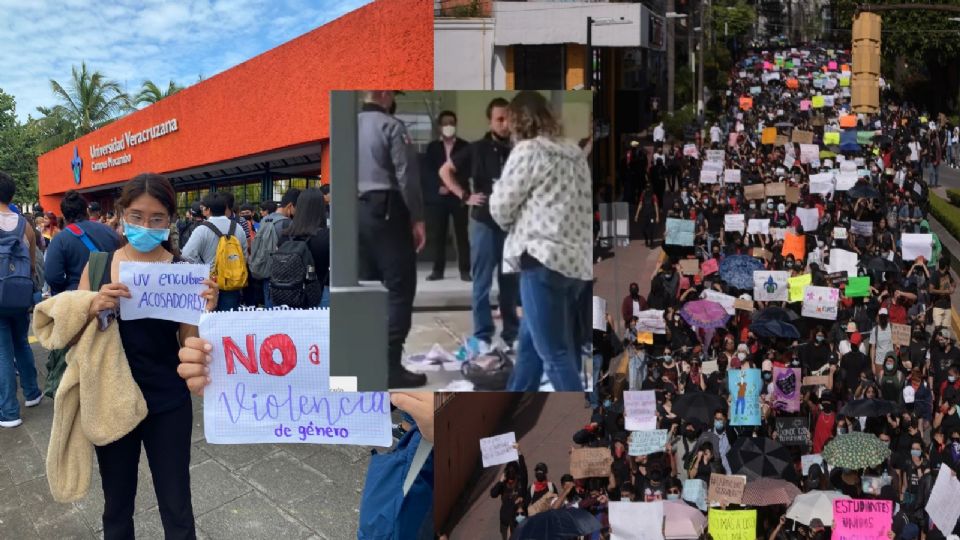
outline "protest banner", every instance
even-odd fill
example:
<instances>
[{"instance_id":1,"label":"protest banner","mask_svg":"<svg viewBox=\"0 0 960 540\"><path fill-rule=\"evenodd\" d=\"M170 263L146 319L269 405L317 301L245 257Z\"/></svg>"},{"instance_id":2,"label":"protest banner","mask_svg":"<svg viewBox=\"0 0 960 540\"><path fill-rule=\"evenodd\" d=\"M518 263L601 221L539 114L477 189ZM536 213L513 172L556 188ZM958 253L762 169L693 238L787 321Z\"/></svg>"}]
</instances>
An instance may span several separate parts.
<instances>
[{"instance_id":1,"label":"protest banner","mask_svg":"<svg viewBox=\"0 0 960 540\"><path fill-rule=\"evenodd\" d=\"M606 317L607 303L605 299L597 296L593 296L592 326L594 330L605 331L607 326Z\"/></svg>"},{"instance_id":2,"label":"protest banner","mask_svg":"<svg viewBox=\"0 0 960 540\"><path fill-rule=\"evenodd\" d=\"M481 438L479 442L481 450L483 467L485 468L519 460L519 455L517 449L515 448L516 442L515 432L511 432L486 438Z\"/></svg>"},{"instance_id":3,"label":"protest banner","mask_svg":"<svg viewBox=\"0 0 960 540\"><path fill-rule=\"evenodd\" d=\"M698 150L695 144L690 143L684 145L682 151L683 156L687 157L691 157L699 159L700 155Z\"/></svg>"},{"instance_id":4,"label":"protest banner","mask_svg":"<svg viewBox=\"0 0 960 540\"><path fill-rule=\"evenodd\" d=\"M570 457L570 473L576 479L594 477L606 477L610 474L613 461L613 457L609 448L604 447L600 448L575 448L571 450Z\"/></svg>"},{"instance_id":5,"label":"protest banner","mask_svg":"<svg viewBox=\"0 0 960 540\"><path fill-rule=\"evenodd\" d=\"M860 236L873 236L873 221L865 221L851 220L850 233Z\"/></svg>"},{"instance_id":6,"label":"protest banner","mask_svg":"<svg viewBox=\"0 0 960 540\"><path fill-rule=\"evenodd\" d=\"M800 111L807 111L809 110L811 105L811 101L806 99L800 101Z\"/></svg>"},{"instance_id":7,"label":"protest banner","mask_svg":"<svg viewBox=\"0 0 960 540\"><path fill-rule=\"evenodd\" d=\"M608 503L610 532L610 540L664 540L664 512L663 501L645 502L612 501Z\"/></svg>"},{"instance_id":8,"label":"protest banner","mask_svg":"<svg viewBox=\"0 0 960 540\"><path fill-rule=\"evenodd\" d=\"M624 401L625 429L628 431L644 431L655 430L657 422L656 417L656 398L655 391L652 390L648 391L624 391L623 396Z\"/></svg>"},{"instance_id":9,"label":"protest banner","mask_svg":"<svg viewBox=\"0 0 960 540\"><path fill-rule=\"evenodd\" d=\"M777 439L783 446L807 446L812 442L808 417L777 417L775 427L777 434Z\"/></svg>"},{"instance_id":10,"label":"protest banner","mask_svg":"<svg viewBox=\"0 0 960 540\"><path fill-rule=\"evenodd\" d=\"M840 145L840 132L824 132L823 137L823 145Z\"/></svg>"},{"instance_id":11,"label":"protest banner","mask_svg":"<svg viewBox=\"0 0 960 540\"><path fill-rule=\"evenodd\" d=\"M791 134L791 142L801 144L813 144L813 140L814 134L812 131L807 131L796 129L794 129Z\"/></svg>"},{"instance_id":12,"label":"protest banner","mask_svg":"<svg viewBox=\"0 0 960 540\"><path fill-rule=\"evenodd\" d=\"M801 456L801 461L802 475L807 476L810 468L813 464L817 464L821 466L821 470L823 467L823 460L821 454L807 454Z\"/></svg>"},{"instance_id":13,"label":"protest banner","mask_svg":"<svg viewBox=\"0 0 960 540\"><path fill-rule=\"evenodd\" d=\"M845 271L840 271L824 275L826 281L832 286L837 286L842 283L843 284L847 283L848 279L848 273Z\"/></svg>"},{"instance_id":14,"label":"protest banner","mask_svg":"<svg viewBox=\"0 0 960 540\"><path fill-rule=\"evenodd\" d=\"M703 512L707 512L706 491L706 481L695 479L687 479L683 481L682 499L693 504Z\"/></svg>"},{"instance_id":15,"label":"protest banner","mask_svg":"<svg viewBox=\"0 0 960 540\"><path fill-rule=\"evenodd\" d=\"M705 161L708 162L718 163L722 164L724 160L725 156L725 152L722 150L709 150L709 149L705 151Z\"/></svg>"},{"instance_id":16,"label":"protest banner","mask_svg":"<svg viewBox=\"0 0 960 540\"><path fill-rule=\"evenodd\" d=\"M941 465L927 503L925 509L931 520L940 531L953 531L960 516L960 481L948 466Z\"/></svg>"},{"instance_id":17,"label":"protest banner","mask_svg":"<svg viewBox=\"0 0 960 540\"><path fill-rule=\"evenodd\" d=\"M767 127L762 130L761 137L761 144L773 144L775 140L777 132L776 127Z\"/></svg>"},{"instance_id":18,"label":"protest banner","mask_svg":"<svg viewBox=\"0 0 960 540\"><path fill-rule=\"evenodd\" d=\"M728 388L731 398L729 409L730 426L755 426L760 425L760 408L759 399L761 387L761 369L728 370Z\"/></svg>"},{"instance_id":19,"label":"protest banner","mask_svg":"<svg viewBox=\"0 0 960 540\"><path fill-rule=\"evenodd\" d=\"M728 184L733 183L741 183L741 170L737 169L724 169L724 182Z\"/></svg>"},{"instance_id":20,"label":"protest banner","mask_svg":"<svg viewBox=\"0 0 960 540\"><path fill-rule=\"evenodd\" d=\"M834 177L832 172L826 172L825 173L821 173L810 175L809 192L813 194L817 194L828 195L834 191Z\"/></svg>"},{"instance_id":21,"label":"protest banner","mask_svg":"<svg viewBox=\"0 0 960 540\"><path fill-rule=\"evenodd\" d=\"M763 184L754 184L750 185L744 185L744 195L746 199L751 200L764 199L766 195L765 194L765 188Z\"/></svg>"},{"instance_id":22,"label":"protest banner","mask_svg":"<svg viewBox=\"0 0 960 540\"><path fill-rule=\"evenodd\" d=\"M745 228L745 214L724 214L724 230L727 232L738 232L742 234Z\"/></svg>"},{"instance_id":23,"label":"protest banner","mask_svg":"<svg viewBox=\"0 0 960 540\"><path fill-rule=\"evenodd\" d=\"M739 105L740 109L745 111L751 109L753 105L753 101L752 97L745 97L747 96L739 98Z\"/></svg>"},{"instance_id":24,"label":"protest banner","mask_svg":"<svg viewBox=\"0 0 960 540\"><path fill-rule=\"evenodd\" d=\"M653 429L655 430L637 431L632 431L629 440L628 454L631 456L642 456L664 451L667 442L668 434L668 430L664 429Z\"/></svg>"},{"instance_id":25,"label":"protest banner","mask_svg":"<svg viewBox=\"0 0 960 540\"><path fill-rule=\"evenodd\" d=\"M204 430L207 442L215 444L256 443L298 443L366 445L388 447L393 443L389 394L385 392L342 392L330 390L329 363L329 311L325 309L307 310L282 309L204 313L199 320L199 336L212 345L209 377L211 381L203 393Z\"/></svg>"},{"instance_id":26,"label":"protest banner","mask_svg":"<svg viewBox=\"0 0 960 540\"><path fill-rule=\"evenodd\" d=\"M815 208L797 208L796 213L797 217L800 221L804 231L807 232L807 231L811 232L816 231L819 218L819 213L818 209L814 207Z\"/></svg>"},{"instance_id":27,"label":"protest banner","mask_svg":"<svg viewBox=\"0 0 960 540\"><path fill-rule=\"evenodd\" d=\"M806 238L804 235L785 232L783 240L784 242L780 253L785 257L792 254L796 261L802 261L806 256Z\"/></svg>"},{"instance_id":28,"label":"protest banner","mask_svg":"<svg viewBox=\"0 0 960 540\"><path fill-rule=\"evenodd\" d=\"M798 203L800 200L801 190L799 186L789 185L786 188L785 197L787 203Z\"/></svg>"},{"instance_id":29,"label":"protest banner","mask_svg":"<svg viewBox=\"0 0 960 540\"><path fill-rule=\"evenodd\" d=\"M706 276L716 272L719 270L719 266L717 260L712 258L705 260L701 265L701 272L703 276Z\"/></svg>"},{"instance_id":30,"label":"protest banner","mask_svg":"<svg viewBox=\"0 0 960 540\"><path fill-rule=\"evenodd\" d=\"M891 323L892 341L894 345L909 346L911 337L911 326L904 324Z\"/></svg>"},{"instance_id":31,"label":"protest banner","mask_svg":"<svg viewBox=\"0 0 960 540\"><path fill-rule=\"evenodd\" d=\"M803 301L805 289L812 283L812 274L804 274L802 275L788 278L789 296L788 302L794 302Z\"/></svg>"},{"instance_id":32,"label":"protest banner","mask_svg":"<svg viewBox=\"0 0 960 540\"><path fill-rule=\"evenodd\" d=\"M928 233L924 234L914 234L904 233L901 235L902 249L902 259L905 261L912 261L921 255L926 260L930 260L932 253L932 235Z\"/></svg>"},{"instance_id":33,"label":"protest banner","mask_svg":"<svg viewBox=\"0 0 960 540\"><path fill-rule=\"evenodd\" d=\"M847 276L856 276L859 261L859 257L856 252L848 251L838 248L830 249L829 255L830 261L827 267L827 272L832 273L844 271L847 272Z\"/></svg>"},{"instance_id":34,"label":"protest banner","mask_svg":"<svg viewBox=\"0 0 960 540\"><path fill-rule=\"evenodd\" d=\"M863 276L861 277L849 277L848 281L844 290L844 296L847 298L862 297L866 297L870 295L870 280L869 276Z\"/></svg>"},{"instance_id":35,"label":"protest banner","mask_svg":"<svg viewBox=\"0 0 960 540\"><path fill-rule=\"evenodd\" d=\"M770 219L769 218L765 219L750 219L748 222L746 232L749 234L769 234L769 229Z\"/></svg>"},{"instance_id":36,"label":"protest banner","mask_svg":"<svg viewBox=\"0 0 960 540\"><path fill-rule=\"evenodd\" d=\"M816 109L824 107L824 95L815 95L817 96L812 96L811 103L812 108ZM826 84L826 79L823 83Z\"/></svg>"},{"instance_id":37,"label":"protest banner","mask_svg":"<svg viewBox=\"0 0 960 540\"><path fill-rule=\"evenodd\" d=\"M700 172L699 180L701 184L714 184L718 183L718 175L717 171L709 170L707 168L703 168Z\"/></svg>"},{"instance_id":38,"label":"protest banner","mask_svg":"<svg viewBox=\"0 0 960 540\"><path fill-rule=\"evenodd\" d=\"M816 144L800 144L800 163L805 164L819 162L819 146Z\"/></svg>"},{"instance_id":39,"label":"protest banner","mask_svg":"<svg viewBox=\"0 0 960 540\"><path fill-rule=\"evenodd\" d=\"M796 163L795 157L791 153L785 155L783 162L784 166L788 169L792 169ZM790 148L789 146L786 148Z\"/></svg>"},{"instance_id":40,"label":"protest banner","mask_svg":"<svg viewBox=\"0 0 960 540\"><path fill-rule=\"evenodd\" d=\"M697 275L700 271L700 267L698 259L683 259L679 261L680 270L681 274L688 275Z\"/></svg>"},{"instance_id":41,"label":"protest banner","mask_svg":"<svg viewBox=\"0 0 960 540\"><path fill-rule=\"evenodd\" d=\"M638 319L637 324L637 328L638 332L649 332L657 334L666 334L666 323L664 319L664 310L658 310L652 309L650 310L640 311L637 315Z\"/></svg>"},{"instance_id":42,"label":"protest banner","mask_svg":"<svg viewBox=\"0 0 960 540\"><path fill-rule=\"evenodd\" d=\"M711 507L708 513L708 529L713 540L756 540L757 534L756 526L757 516L757 509L743 510L723 510Z\"/></svg>"},{"instance_id":43,"label":"protest banner","mask_svg":"<svg viewBox=\"0 0 960 540\"><path fill-rule=\"evenodd\" d=\"M667 218L665 226L665 239L664 243L667 245L672 245L693 246L694 236L695 222L691 220L685 220L673 218Z\"/></svg>"},{"instance_id":44,"label":"protest banner","mask_svg":"<svg viewBox=\"0 0 960 540\"><path fill-rule=\"evenodd\" d=\"M124 320L134 320L148 318L159 319L197 325L201 315L206 309L206 300L199 295L208 287L202 283L209 275L209 265L203 264L171 263L148 263L120 261L119 266L119 281L128 287L132 298L120 297L119 302L120 310Z\"/></svg>"},{"instance_id":45,"label":"protest banner","mask_svg":"<svg viewBox=\"0 0 960 540\"><path fill-rule=\"evenodd\" d=\"M711 473L709 482L708 503L712 504L717 503L723 506L731 504L740 504L742 499L747 480L746 475L730 475Z\"/></svg>"},{"instance_id":46,"label":"protest banner","mask_svg":"<svg viewBox=\"0 0 960 540\"><path fill-rule=\"evenodd\" d=\"M795 412L799 411L801 396L800 390L801 372L800 368L790 368L775 366L773 370L774 392L774 408L780 410L788 412Z\"/></svg>"},{"instance_id":47,"label":"protest banner","mask_svg":"<svg viewBox=\"0 0 960 540\"><path fill-rule=\"evenodd\" d=\"M754 283L753 296L756 301L786 301L788 298L788 284L789 273L784 271L754 271L753 275Z\"/></svg>"},{"instance_id":48,"label":"protest banner","mask_svg":"<svg viewBox=\"0 0 960 540\"><path fill-rule=\"evenodd\" d=\"M807 286L805 290L801 313L802 316L829 320L836 320L838 307L839 295L839 289L830 287Z\"/></svg>"},{"instance_id":49,"label":"protest banner","mask_svg":"<svg viewBox=\"0 0 960 540\"><path fill-rule=\"evenodd\" d=\"M733 315L735 314L735 309L734 305L736 300L734 296L725 294L711 289L703 290L702 298L720 304L728 314Z\"/></svg>"},{"instance_id":50,"label":"protest banner","mask_svg":"<svg viewBox=\"0 0 960 540\"><path fill-rule=\"evenodd\" d=\"M886 500L846 499L834 499L833 504L833 539L879 540L888 540L888 533L891 529L893 506L893 502Z\"/></svg>"},{"instance_id":51,"label":"protest banner","mask_svg":"<svg viewBox=\"0 0 960 540\"><path fill-rule=\"evenodd\" d=\"M783 182L774 182L765 185L765 193L767 197L776 197L785 196L786 192L786 184Z\"/></svg>"},{"instance_id":52,"label":"protest banner","mask_svg":"<svg viewBox=\"0 0 960 540\"><path fill-rule=\"evenodd\" d=\"M847 239L847 232L846 228L840 227L834 227L833 231L833 235L834 239L839 240L843 240Z\"/></svg>"}]
</instances>

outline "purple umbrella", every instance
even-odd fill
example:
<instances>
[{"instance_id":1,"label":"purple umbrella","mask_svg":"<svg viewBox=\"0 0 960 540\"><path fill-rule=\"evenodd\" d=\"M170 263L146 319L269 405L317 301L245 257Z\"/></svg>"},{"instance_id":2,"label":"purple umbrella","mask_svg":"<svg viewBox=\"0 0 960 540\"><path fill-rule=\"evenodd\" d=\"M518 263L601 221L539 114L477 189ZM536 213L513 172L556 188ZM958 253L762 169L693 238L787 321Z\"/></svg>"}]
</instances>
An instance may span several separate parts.
<instances>
[{"instance_id":1,"label":"purple umbrella","mask_svg":"<svg viewBox=\"0 0 960 540\"><path fill-rule=\"evenodd\" d=\"M682 308L680 314L687 323L694 327L706 329L712 329L721 328L725 326L730 316L723 307L719 303L708 300L697 300L686 303Z\"/></svg>"}]
</instances>

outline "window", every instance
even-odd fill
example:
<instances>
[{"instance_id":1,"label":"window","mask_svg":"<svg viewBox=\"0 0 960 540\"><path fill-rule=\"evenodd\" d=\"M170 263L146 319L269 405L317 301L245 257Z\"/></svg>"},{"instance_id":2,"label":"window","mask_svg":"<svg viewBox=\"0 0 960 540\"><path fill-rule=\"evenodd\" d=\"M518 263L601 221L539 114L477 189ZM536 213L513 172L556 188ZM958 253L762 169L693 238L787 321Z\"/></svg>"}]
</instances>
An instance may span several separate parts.
<instances>
[{"instance_id":1,"label":"window","mask_svg":"<svg viewBox=\"0 0 960 540\"><path fill-rule=\"evenodd\" d=\"M272 200L279 203L288 189L295 188L302 191L308 188L317 188L321 187L321 182L319 177L304 177L302 178L291 178L277 179L273 181L273 193Z\"/></svg>"},{"instance_id":2,"label":"window","mask_svg":"<svg viewBox=\"0 0 960 540\"><path fill-rule=\"evenodd\" d=\"M565 75L566 71L565 44L557 45L517 45L513 47L514 55L515 89L522 90L564 90L566 86Z\"/></svg>"}]
</instances>

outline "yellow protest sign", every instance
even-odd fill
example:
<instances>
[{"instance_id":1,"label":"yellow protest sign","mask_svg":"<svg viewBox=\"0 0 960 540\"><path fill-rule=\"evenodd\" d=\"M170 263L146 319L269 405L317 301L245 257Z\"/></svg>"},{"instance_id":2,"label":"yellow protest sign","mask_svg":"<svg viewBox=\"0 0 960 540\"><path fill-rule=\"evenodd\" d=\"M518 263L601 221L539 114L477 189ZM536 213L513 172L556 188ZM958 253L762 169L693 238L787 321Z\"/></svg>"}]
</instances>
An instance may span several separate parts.
<instances>
[{"instance_id":1,"label":"yellow protest sign","mask_svg":"<svg viewBox=\"0 0 960 540\"><path fill-rule=\"evenodd\" d=\"M840 145L840 132L825 132L823 136L823 143L826 145Z\"/></svg>"},{"instance_id":2,"label":"yellow protest sign","mask_svg":"<svg viewBox=\"0 0 960 540\"><path fill-rule=\"evenodd\" d=\"M849 87L850 85L851 78L849 77L841 77L839 80L839 86L842 87Z\"/></svg>"},{"instance_id":3,"label":"yellow protest sign","mask_svg":"<svg viewBox=\"0 0 960 540\"><path fill-rule=\"evenodd\" d=\"M641 332L637 334L637 343L641 344L645 344L652 345L653 343L653 336L652 332Z\"/></svg>"},{"instance_id":4,"label":"yellow protest sign","mask_svg":"<svg viewBox=\"0 0 960 540\"><path fill-rule=\"evenodd\" d=\"M720 510L712 507L708 513L708 529L714 540L755 540L757 536L756 525L757 509L745 510Z\"/></svg>"},{"instance_id":5,"label":"yellow protest sign","mask_svg":"<svg viewBox=\"0 0 960 540\"><path fill-rule=\"evenodd\" d=\"M775 127L763 128L761 139L761 144L772 144L776 141L777 131Z\"/></svg>"},{"instance_id":6,"label":"yellow protest sign","mask_svg":"<svg viewBox=\"0 0 960 540\"><path fill-rule=\"evenodd\" d=\"M807 286L811 285L812 281L812 274L805 274L800 276L788 278L789 298L789 302L795 302L802 301L804 296L804 291Z\"/></svg>"},{"instance_id":7,"label":"yellow protest sign","mask_svg":"<svg viewBox=\"0 0 960 540\"><path fill-rule=\"evenodd\" d=\"M824 98L822 95L818 95L811 98L811 106L814 108L824 108Z\"/></svg>"}]
</instances>

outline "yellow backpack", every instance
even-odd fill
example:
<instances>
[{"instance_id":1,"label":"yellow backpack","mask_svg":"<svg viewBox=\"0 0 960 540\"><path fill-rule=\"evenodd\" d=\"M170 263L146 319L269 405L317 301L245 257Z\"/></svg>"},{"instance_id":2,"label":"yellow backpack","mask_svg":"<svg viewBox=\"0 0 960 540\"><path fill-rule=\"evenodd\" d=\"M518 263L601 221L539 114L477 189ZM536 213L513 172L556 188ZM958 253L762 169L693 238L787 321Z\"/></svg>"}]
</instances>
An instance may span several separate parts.
<instances>
[{"instance_id":1,"label":"yellow backpack","mask_svg":"<svg viewBox=\"0 0 960 540\"><path fill-rule=\"evenodd\" d=\"M247 285L248 273L242 247L236 234L237 222L232 220L228 233L224 234L212 223L206 221L202 223L218 236L218 243L212 271L215 276L220 290L225 291L231 291L243 289Z\"/></svg>"}]
</instances>

